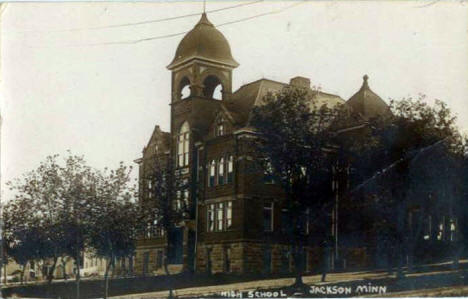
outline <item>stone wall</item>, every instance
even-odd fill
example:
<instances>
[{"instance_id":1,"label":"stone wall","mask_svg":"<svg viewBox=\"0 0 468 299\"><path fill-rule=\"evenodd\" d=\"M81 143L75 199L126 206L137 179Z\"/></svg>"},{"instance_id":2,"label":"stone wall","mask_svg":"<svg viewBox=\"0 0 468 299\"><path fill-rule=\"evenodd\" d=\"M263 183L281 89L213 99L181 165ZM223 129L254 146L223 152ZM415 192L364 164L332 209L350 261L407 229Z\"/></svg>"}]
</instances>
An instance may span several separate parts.
<instances>
[{"instance_id":1,"label":"stone wall","mask_svg":"<svg viewBox=\"0 0 468 299\"><path fill-rule=\"evenodd\" d=\"M162 246L158 247L146 248L139 248L136 250L134 262L134 270L135 274L140 275L144 275L163 274L164 272L163 264L164 260L164 252L165 248ZM148 260L147 271L145 274L144 272L145 254L148 254ZM162 251L162 263L158 263L161 261L157 261L158 251Z\"/></svg>"},{"instance_id":2,"label":"stone wall","mask_svg":"<svg viewBox=\"0 0 468 299\"><path fill-rule=\"evenodd\" d=\"M267 244L259 242L255 242L241 241L243 242L207 244L201 244L198 246L196 266L196 272L200 273L204 273L208 272L208 255L211 260L211 273L217 273L226 272L226 248L230 248L230 272L235 273L279 274L284 274L293 272L295 268L293 256L290 250L290 245L280 244ZM322 255L320 248L314 247L308 247L304 249L305 259L304 272L316 272L320 271ZM270 251L271 257L268 259L265 254L266 250ZM270 265L264 265L269 259Z\"/></svg>"},{"instance_id":3,"label":"stone wall","mask_svg":"<svg viewBox=\"0 0 468 299\"><path fill-rule=\"evenodd\" d=\"M199 273L204 273L211 272L212 274L229 272L234 273L243 273L244 244L236 242L231 243L205 244L200 244L197 251L196 270ZM212 271L208 271L210 267Z\"/></svg>"}]
</instances>

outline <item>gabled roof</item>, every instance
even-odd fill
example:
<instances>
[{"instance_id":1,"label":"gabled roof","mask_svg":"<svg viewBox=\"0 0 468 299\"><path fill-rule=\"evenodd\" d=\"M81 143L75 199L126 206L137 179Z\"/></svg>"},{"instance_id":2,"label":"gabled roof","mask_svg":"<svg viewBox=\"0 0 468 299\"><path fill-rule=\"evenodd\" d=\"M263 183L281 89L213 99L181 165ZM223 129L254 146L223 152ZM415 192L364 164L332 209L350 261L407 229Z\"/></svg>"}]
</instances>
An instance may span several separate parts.
<instances>
[{"instance_id":1,"label":"gabled roof","mask_svg":"<svg viewBox=\"0 0 468 299\"><path fill-rule=\"evenodd\" d=\"M226 100L223 104L230 113L238 127L249 125L251 114L254 108L263 104L263 98L270 92L278 92L283 88L290 84L266 79L261 79L239 87L237 91L233 93L230 99ZM318 107L325 105L332 107L338 104L343 104L345 101L339 96L314 90L309 88L309 92L311 103L312 104Z\"/></svg>"},{"instance_id":2,"label":"gabled roof","mask_svg":"<svg viewBox=\"0 0 468 299\"><path fill-rule=\"evenodd\" d=\"M147 144L144 148L143 151L143 155L145 155L148 150L153 150L156 146L158 147L160 151L164 152L170 149L170 144L171 134L167 132L162 131L159 126L160 125L156 125L150 138Z\"/></svg>"}]
</instances>

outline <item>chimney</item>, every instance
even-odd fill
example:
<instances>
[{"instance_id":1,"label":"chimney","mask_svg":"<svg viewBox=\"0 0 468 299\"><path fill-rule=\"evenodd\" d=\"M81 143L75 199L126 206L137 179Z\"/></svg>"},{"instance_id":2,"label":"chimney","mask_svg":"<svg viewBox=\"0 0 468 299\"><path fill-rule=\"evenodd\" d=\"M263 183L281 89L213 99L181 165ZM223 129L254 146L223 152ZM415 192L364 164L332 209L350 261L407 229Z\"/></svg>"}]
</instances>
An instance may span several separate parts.
<instances>
[{"instance_id":1,"label":"chimney","mask_svg":"<svg viewBox=\"0 0 468 299\"><path fill-rule=\"evenodd\" d=\"M302 77L300 76L296 76L298 77L291 78L290 81L290 85L295 87L306 88L310 88L310 85L311 83L309 78Z\"/></svg>"}]
</instances>

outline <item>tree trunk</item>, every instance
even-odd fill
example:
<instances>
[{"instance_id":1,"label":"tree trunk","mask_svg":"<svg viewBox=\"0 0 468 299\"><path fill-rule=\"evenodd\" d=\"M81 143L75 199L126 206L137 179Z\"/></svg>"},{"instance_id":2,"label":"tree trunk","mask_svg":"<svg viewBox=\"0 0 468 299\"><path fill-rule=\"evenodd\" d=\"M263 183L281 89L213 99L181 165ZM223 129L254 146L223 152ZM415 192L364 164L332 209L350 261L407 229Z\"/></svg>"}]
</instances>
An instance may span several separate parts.
<instances>
[{"instance_id":1,"label":"tree trunk","mask_svg":"<svg viewBox=\"0 0 468 299\"><path fill-rule=\"evenodd\" d=\"M63 256L61 260L61 261L63 273L63 279L66 280L67 280L66 267L66 262Z\"/></svg>"},{"instance_id":2,"label":"tree trunk","mask_svg":"<svg viewBox=\"0 0 468 299\"><path fill-rule=\"evenodd\" d=\"M168 267L168 258L167 253L168 255L168 249L170 248L166 248L164 258L164 269L168 280L169 294L168 298L171 299L174 297L173 292L171 278L168 276L170 275Z\"/></svg>"},{"instance_id":3,"label":"tree trunk","mask_svg":"<svg viewBox=\"0 0 468 299\"><path fill-rule=\"evenodd\" d=\"M294 254L295 274L295 286L298 287L302 287L304 284L302 278L303 271L303 266L301 252L301 246L296 246Z\"/></svg>"},{"instance_id":4,"label":"tree trunk","mask_svg":"<svg viewBox=\"0 0 468 299\"><path fill-rule=\"evenodd\" d=\"M133 265L133 256L130 256L129 259L129 273L132 277L134 273L132 272L134 272Z\"/></svg>"},{"instance_id":5,"label":"tree trunk","mask_svg":"<svg viewBox=\"0 0 468 299\"><path fill-rule=\"evenodd\" d=\"M4 284L6 285L8 283L7 280L7 272L6 269L7 265L6 261L3 265L3 272Z\"/></svg>"},{"instance_id":6,"label":"tree trunk","mask_svg":"<svg viewBox=\"0 0 468 299\"><path fill-rule=\"evenodd\" d=\"M76 283L76 299L80 299L80 252L78 251L75 257L76 273L75 279Z\"/></svg>"},{"instance_id":7,"label":"tree trunk","mask_svg":"<svg viewBox=\"0 0 468 299\"><path fill-rule=\"evenodd\" d=\"M1 280L2 282L2 274L4 259L3 260L4 255L3 250L3 243L2 236L0 236L0 286L2 285Z\"/></svg>"},{"instance_id":8,"label":"tree trunk","mask_svg":"<svg viewBox=\"0 0 468 299\"><path fill-rule=\"evenodd\" d=\"M24 280L24 276L25 268L26 264L21 266L20 279L20 284L23 284Z\"/></svg>"},{"instance_id":9,"label":"tree trunk","mask_svg":"<svg viewBox=\"0 0 468 299\"><path fill-rule=\"evenodd\" d=\"M385 242L386 248L387 269L387 274L389 275L393 275L393 264L394 248L390 241L389 240ZM390 238L389 236L388 238Z\"/></svg>"},{"instance_id":10,"label":"tree trunk","mask_svg":"<svg viewBox=\"0 0 468 299\"><path fill-rule=\"evenodd\" d=\"M397 270L396 277L399 279L404 278L404 275L402 267L403 265L403 258L404 254L402 241L401 240L397 241L399 242L397 246Z\"/></svg>"},{"instance_id":11,"label":"tree trunk","mask_svg":"<svg viewBox=\"0 0 468 299\"><path fill-rule=\"evenodd\" d=\"M111 278L114 278L115 272L115 261L114 257L112 257L111 262L111 266L112 270L111 274Z\"/></svg>"},{"instance_id":12,"label":"tree trunk","mask_svg":"<svg viewBox=\"0 0 468 299\"><path fill-rule=\"evenodd\" d=\"M49 269L47 276L48 281L48 285L50 285L54 277L54 273L55 269L58 259L58 257L54 257L53 259L53 263L51 269Z\"/></svg>"},{"instance_id":13,"label":"tree trunk","mask_svg":"<svg viewBox=\"0 0 468 299\"><path fill-rule=\"evenodd\" d=\"M322 269L321 282L325 282L326 281L326 277L328 270L329 257L329 253L328 246L326 246L323 248L322 261Z\"/></svg>"},{"instance_id":14,"label":"tree trunk","mask_svg":"<svg viewBox=\"0 0 468 299\"><path fill-rule=\"evenodd\" d=\"M107 259L105 272L104 277L104 284L105 282L104 291L104 299L106 299L108 298L109 282L109 272L112 260L112 256L110 259Z\"/></svg>"}]
</instances>

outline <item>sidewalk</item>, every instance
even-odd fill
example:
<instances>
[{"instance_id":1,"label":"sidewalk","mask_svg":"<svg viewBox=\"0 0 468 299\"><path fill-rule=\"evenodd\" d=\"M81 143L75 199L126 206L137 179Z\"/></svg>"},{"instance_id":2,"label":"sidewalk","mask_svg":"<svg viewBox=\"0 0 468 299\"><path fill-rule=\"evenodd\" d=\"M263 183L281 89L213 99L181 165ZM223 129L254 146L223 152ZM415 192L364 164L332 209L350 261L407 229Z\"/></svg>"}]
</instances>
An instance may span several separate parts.
<instances>
[{"instance_id":1,"label":"sidewalk","mask_svg":"<svg viewBox=\"0 0 468 299\"><path fill-rule=\"evenodd\" d=\"M294 283L294 278L283 278L279 279L259 280L255 281L229 284L203 287L197 287L178 289L174 291L174 296L181 297L200 297L218 295L222 292L231 291L241 291L246 292L261 289L271 289L287 287ZM320 282L321 276L319 275L304 276L303 281L305 284L318 286L336 283L357 282L364 280L374 280L395 278L395 274L389 276L386 271L361 271L355 272L334 273L328 274L324 283ZM154 292L110 297L113 299L144 299L167 298L169 294L169 291ZM448 274L458 272L455 270L446 270L444 271L429 271L425 272L408 274L407 277L411 277L428 276L442 274ZM449 263L443 263L428 265L425 266L433 267L451 264ZM388 296L398 296L396 292ZM468 260L464 260L459 262L465 264ZM407 292L401 292L402 297Z\"/></svg>"}]
</instances>

